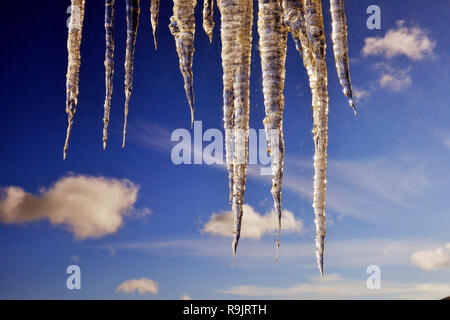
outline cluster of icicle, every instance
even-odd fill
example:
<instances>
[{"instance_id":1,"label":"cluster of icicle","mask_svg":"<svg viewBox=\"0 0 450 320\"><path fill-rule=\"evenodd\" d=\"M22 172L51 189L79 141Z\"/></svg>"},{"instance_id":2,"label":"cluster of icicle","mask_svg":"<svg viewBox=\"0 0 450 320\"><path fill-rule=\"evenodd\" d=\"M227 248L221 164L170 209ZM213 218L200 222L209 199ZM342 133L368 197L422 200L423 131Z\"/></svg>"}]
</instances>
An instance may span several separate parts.
<instances>
[{"instance_id":1,"label":"cluster of icicle","mask_svg":"<svg viewBox=\"0 0 450 320\"><path fill-rule=\"evenodd\" d=\"M324 241L326 232L325 213L328 103L325 35L321 0L258 0L258 29L262 71L265 112L266 116L263 121L268 143L267 149L272 159L272 186L271 191L278 220L277 259L280 240L281 220L281 195L284 154L283 123L285 67L287 36L290 32L308 75L312 95L314 154L314 195L313 206L315 214L316 236L316 253L319 270L323 276ZM222 63L223 71L223 107L226 160L228 172L230 193L229 198L234 216L233 256L235 256L240 236L247 170L250 101L249 96L253 17L253 0L217 0L221 22ZM187 99L191 110L191 124L194 118L194 98L192 66L194 50L196 0L173 0L173 13L169 27L175 41ZM333 48L337 72L344 93L355 112L349 73L347 30L343 0L330 0ZM68 41L69 63L68 61L66 111L70 117L64 153L65 158L77 102L81 35L85 0L72 0L72 5L80 8L80 27L69 29ZM125 116L123 136L123 146L125 145L126 123L132 86L134 48L139 20L140 0L126 0L127 16L127 35L125 69ZM106 42L105 67L106 73L106 95L104 107L104 117L103 146L106 147L112 89L112 79L114 71L114 40L113 36L114 18L114 0L105 0L105 20ZM203 0L203 27L212 43L214 0ZM159 0L151 0L151 21L156 49L157 45L156 35L159 11Z\"/></svg>"}]
</instances>

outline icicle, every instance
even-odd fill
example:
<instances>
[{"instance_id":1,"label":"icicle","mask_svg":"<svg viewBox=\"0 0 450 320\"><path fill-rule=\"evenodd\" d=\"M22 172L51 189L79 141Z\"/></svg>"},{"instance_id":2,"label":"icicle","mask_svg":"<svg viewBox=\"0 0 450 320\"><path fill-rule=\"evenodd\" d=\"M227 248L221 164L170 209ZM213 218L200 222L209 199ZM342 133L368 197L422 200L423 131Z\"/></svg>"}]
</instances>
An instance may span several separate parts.
<instances>
[{"instance_id":1,"label":"icicle","mask_svg":"<svg viewBox=\"0 0 450 320\"><path fill-rule=\"evenodd\" d=\"M282 0L282 3L284 20L294 40L296 47L303 59L303 63L308 73L311 86L311 81L316 81L314 80L315 74L315 63L313 55L312 48L307 35L306 26L304 17L305 15L305 11L304 4L303 0Z\"/></svg>"},{"instance_id":2,"label":"icicle","mask_svg":"<svg viewBox=\"0 0 450 320\"><path fill-rule=\"evenodd\" d=\"M67 158L66 157L74 117L76 109L79 91L79 72L81 61L80 48L82 36L82 29L84 17L85 4L85 0L71 0L71 17L69 27L67 44L68 52L68 64L66 78L66 112L68 115L68 124L66 138L63 153L63 159Z\"/></svg>"},{"instance_id":3,"label":"icicle","mask_svg":"<svg viewBox=\"0 0 450 320\"><path fill-rule=\"evenodd\" d=\"M315 213L316 237L316 253L319 270L323 278L323 264L324 242L326 230L325 217L326 176L327 142L328 101L327 84L327 73L325 57L325 42L321 0L306 0L305 4L307 33L311 44L315 62L315 75L313 81L310 80L312 95L312 102L314 126L313 131L315 147L314 162L315 175L314 176L314 195L313 206Z\"/></svg>"},{"instance_id":4,"label":"icicle","mask_svg":"<svg viewBox=\"0 0 450 320\"><path fill-rule=\"evenodd\" d=\"M203 27L208 36L209 36L210 42L212 42L212 36L213 38L212 31L215 25L213 17L214 5L214 0L204 0L203 17Z\"/></svg>"},{"instance_id":5,"label":"icicle","mask_svg":"<svg viewBox=\"0 0 450 320\"><path fill-rule=\"evenodd\" d=\"M231 80L233 88L234 121L233 136L234 140L232 204L232 208L234 215L234 235L232 247L233 249L233 256L235 256L240 236L241 224L242 219L246 178L247 168L248 146L249 120L249 89L252 37L253 13L253 0L239 0L229 1L221 0L219 3L222 15L236 14L237 18L228 18L226 32L223 36L224 38L233 37L236 42L234 75Z\"/></svg>"},{"instance_id":6,"label":"icicle","mask_svg":"<svg viewBox=\"0 0 450 320\"><path fill-rule=\"evenodd\" d=\"M194 102L193 81L192 66L194 50L195 24L194 10L196 5L196 0L174 0L173 15L170 19L171 22L169 26L172 34L175 38L177 53L178 53L180 69L184 79L184 87L186 92L186 96L191 110L191 127L194 120Z\"/></svg>"},{"instance_id":7,"label":"icicle","mask_svg":"<svg viewBox=\"0 0 450 320\"><path fill-rule=\"evenodd\" d=\"M353 109L353 110L356 115L356 109L354 103L349 72L349 63L347 37L347 29L344 5L344 0L330 0L330 8L332 19L332 37L336 68L341 86L342 86L344 95L349 99L349 104Z\"/></svg>"},{"instance_id":8,"label":"icicle","mask_svg":"<svg viewBox=\"0 0 450 320\"><path fill-rule=\"evenodd\" d=\"M150 10L151 14L151 22L153 34L155 49L156 51L157 47L157 32L159 16L159 10L160 0L151 0L151 6Z\"/></svg>"},{"instance_id":9,"label":"icicle","mask_svg":"<svg viewBox=\"0 0 450 320\"><path fill-rule=\"evenodd\" d=\"M218 4L221 14L221 36L222 50L221 54L223 73L223 106L225 138L225 146L226 160L229 178L229 202L232 203L234 182L233 177L234 173L233 164L233 139L234 117L234 102L233 81L235 70L235 64L237 45L237 40L234 35L235 29L239 24L239 18L238 14L239 8L239 2L235 0L218 0Z\"/></svg>"},{"instance_id":10,"label":"icicle","mask_svg":"<svg viewBox=\"0 0 450 320\"><path fill-rule=\"evenodd\" d=\"M280 241L281 219L281 194L283 170L284 146L282 123L284 103L283 88L284 90L286 47L287 31L283 20L280 0L259 0L258 24L259 44L263 77L263 87L265 110L266 116L264 120L264 124L268 143L268 150L272 159L272 187L271 191L274 202L274 206L278 216L278 232L276 262L278 259L278 253Z\"/></svg>"},{"instance_id":11,"label":"icicle","mask_svg":"<svg viewBox=\"0 0 450 320\"><path fill-rule=\"evenodd\" d=\"M114 62L114 37L113 33L114 25L114 8L115 0L105 0L105 27L106 49L104 65L105 65L105 79L106 93L104 105L104 116L103 120L104 124L103 135L103 148L106 149L108 131L108 127L110 115L110 111L111 99L113 88Z\"/></svg>"},{"instance_id":12,"label":"icicle","mask_svg":"<svg viewBox=\"0 0 450 320\"><path fill-rule=\"evenodd\" d=\"M296 48L302 56L303 53L302 50L302 43L306 44L305 40L307 39L306 28L304 18L304 7L303 0L281 0L282 5L283 19L288 29L291 33L293 39L296 45Z\"/></svg>"},{"instance_id":13,"label":"icicle","mask_svg":"<svg viewBox=\"0 0 450 320\"><path fill-rule=\"evenodd\" d=\"M135 45L138 27L139 23L140 7L140 0L126 0L127 33L126 49L125 66L125 94L126 98L125 103L124 119L123 138L122 148L126 147L125 146L125 139L126 135L127 123L128 108L131 95L133 78L133 71L134 59Z\"/></svg>"}]
</instances>

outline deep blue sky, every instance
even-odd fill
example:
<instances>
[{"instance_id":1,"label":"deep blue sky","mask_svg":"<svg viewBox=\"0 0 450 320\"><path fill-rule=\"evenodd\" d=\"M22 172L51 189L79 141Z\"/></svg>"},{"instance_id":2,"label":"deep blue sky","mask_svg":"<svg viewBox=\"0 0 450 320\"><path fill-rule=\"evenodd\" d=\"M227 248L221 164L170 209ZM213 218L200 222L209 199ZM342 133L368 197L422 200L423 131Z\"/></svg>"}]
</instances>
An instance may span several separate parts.
<instances>
[{"instance_id":1,"label":"deep blue sky","mask_svg":"<svg viewBox=\"0 0 450 320\"><path fill-rule=\"evenodd\" d=\"M44 220L23 225L0 225L0 298L140 298L113 291L122 282L131 278L146 277L159 282L160 290L157 296L146 295L142 298L178 299L183 292L194 298L238 298L243 296L216 291L244 285L277 287L281 291L295 284L304 284L306 293L250 295L244 297L278 298L315 297L317 271L314 260L313 211L311 207L313 141L310 96L306 73L289 36L286 69L284 130L286 150L285 176L290 182L283 191L283 206L304 222L304 232L283 235L278 266L274 264L274 234L264 236L261 240L243 239L235 267L231 267L231 239L199 233L211 214L229 210L227 172L205 165L173 165L169 150L160 145L170 145L170 133L177 128L190 129L190 117L173 38L168 28L173 1L161 1L157 52L153 46L149 14L150 1L142 1L135 57L133 89L128 120L127 147L121 148L124 95L123 89L126 24L125 19L125 1L116 1L115 37L116 42L114 86L108 147L104 152L101 144L104 91L104 1L87 1L81 51L80 92L67 160L61 160L67 122L65 110L65 77L67 65L67 8L71 1L59 1L9 1L1 11L0 30L2 38L0 88L2 100L0 123L0 187L16 186L35 194L69 173L131 180L140 187L135 209L149 208L152 214L144 218L128 219L116 233L99 239L75 240L71 233ZM327 48L329 103L329 177L327 211L330 217L325 256L325 273L338 277L339 286L349 285L348 297L360 297L358 282L365 288L366 266L380 264L387 287L397 288L410 285L412 293L420 283L438 283L449 286L449 270L425 271L411 264L410 255L418 250L433 250L448 243L450 130L449 125L449 56L448 1L346 1L352 81L355 89L364 93L357 103L359 111L356 118L347 105L337 78L331 44L331 27L328 1L323 1ZM219 10L215 9L215 25L212 45L202 29L201 16L202 1L197 1L194 64L195 119L202 121L203 128L222 128L222 78ZM435 44L431 53L416 61L405 56L363 55L364 39L371 37L384 37L388 30L397 28L398 19L410 30L420 28ZM250 127L263 129L264 108L256 23L257 6L255 1L254 44L252 55ZM270 181L249 176L245 200L261 215L271 211ZM78 292L65 289L65 269L74 255L78 256L83 275L83 289ZM372 4L380 5L382 24L380 31L366 29L366 8ZM380 78L385 72L396 75L406 72L409 83L397 90L380 84ZM151 131L168 132L155 146ZM164 250L155 248L155 244L177 240ZM381 297L398 297L393 292L380 290ZM323 298L337 296L325 286ZM298 253L283 256L283 246ZM244 253L262 251L260 258ZM144 248L132 249L137 242Z\"/></svg>"}]
</instances>

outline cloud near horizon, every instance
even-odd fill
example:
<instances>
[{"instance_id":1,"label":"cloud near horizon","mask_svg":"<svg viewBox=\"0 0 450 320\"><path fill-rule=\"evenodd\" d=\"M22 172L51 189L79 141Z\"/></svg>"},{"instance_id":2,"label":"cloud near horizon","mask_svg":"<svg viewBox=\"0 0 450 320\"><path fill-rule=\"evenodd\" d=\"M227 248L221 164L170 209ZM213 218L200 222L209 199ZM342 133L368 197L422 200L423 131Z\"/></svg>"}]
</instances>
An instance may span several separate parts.
<instances>
[{"instance_id":1,"label":"cloud near horizon","mask_svg":"<svg viewBox=\"0 0 450 320\"><path fill-rule=\"evenodd\" d=\"M148 293L150 294L154 294L154 295L158 294L159 288L158 289L159 284L151 279L150 279L143 277L139 279L131 279L127 280L122 283L116 288L116 292L122 292L130 294L136 291L140 294L143 295Z\"/></svg>"},{"instance_id":2,"label":"cloud near horizon","mask_svg":"<svg viewBox=\"0 0 450 320\"><path fill-rule=\"evenodd\" d=\"M412 264L424 270L431 271L439 270L450 269L450 243L447 243L443 248L441 247L434 250L429 250L417 251L412 254L411 259Z\"/></svg>"},{"instance_id":3,"label":"cloud near horizon","mask_svg":"<svg viewBox=\"0 0 450 320\"><path fill-rule=\"evenodd\" d=\"M11 186L1 189L0 206L0 222L6 224L22 224L42 220L49 220L52 225L61 226L74 234L76 239L97 238L114 233L123 225L123 217L132 212L133 206L137 199L139 187L128 180L119 180L111 178L86 176L86 175L60 177L49 189L41 188L38 195L27 193L21 187ZM150 213L148 209L144 209L142 214Z\"/></svg>"},{"instance_id":4,"label":"cloud near horizon","mask_svg":"<svg viewBox=\"0 0 450 320\"><path fill-rule=\"evenodd\" d=\"M308 277L308 281L286 287L265 286L255 285L246 285L234 286L220 290L215 290L216 292L244 297L252 297L252 299L348 299L441 299L447 296L450 291L450 283L405 283L385 281L381 280L381 289L377 290L368 290L366 283L367 278L355 279L347 279L337 274L330 274L325 276L323 280L318 277Z\"/></svg>"},{"instance_id":5,"label":"cloud near horizon","mask_svg":"<svg viewBox=\"0 0 450 320\"><path fill-rule=\"evenodd\" d=\"M268 213L262 215L255 211L254 208L247 204L243 204L244 212L242 220L241 238L260 239L263 235L276 233L278 229L278 218L275 210L272 210ZM208 221L203 225L202 233L206 233L228 237L232 236L233 232L233 215L232 211L227 211L222 213L213 213ZM282 210L282 232L301 232L303 229L303 221L295 218L294 214L288 210Z\"/></svg>"}]
</instances>

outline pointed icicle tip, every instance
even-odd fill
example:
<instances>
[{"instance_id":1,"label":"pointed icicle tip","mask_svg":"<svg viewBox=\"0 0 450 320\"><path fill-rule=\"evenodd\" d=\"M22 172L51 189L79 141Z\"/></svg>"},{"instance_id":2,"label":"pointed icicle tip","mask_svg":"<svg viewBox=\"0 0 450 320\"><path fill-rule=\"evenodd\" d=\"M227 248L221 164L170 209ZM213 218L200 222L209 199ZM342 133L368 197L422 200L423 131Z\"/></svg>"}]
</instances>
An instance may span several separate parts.
<instances>
[{"instance_id":1,"label":"pointed icicle tip","mask_svg":"<svg viewBox=\"0 0 450 320\"><path fill-rule=\"evenodd\" d=\"M193 107L190 107L191 115L191 129L193 128L194 120L194 111Z\"/></svg>"},{"instance_id":2,"label":"pointed icicle tip","mask_svg":"<svg viewBox=\"0 0 450 320\"><path fill-rule=\"evenodd\" d=\"M71 132L73 123L73 117L71 117L69 116L68 120L68 124L66 136L65 142L63 150L63 160L65 160L67 154L70 137Z\"/></svg>"},{"instance_id":3,"label":"pointed icicle tip","mask_svg":"<svg viewBox=\"0 0 450 320\"><path fill-rule=\"evenodd\" d=\"M280 240L278 237L277 244L276 253L276 257L275 262L278 263L279 245L280 247Z\"/></svg>"},{"instance_id":4,"label":"pointed icicle tip","mask_svg":"<svg viewBox=\"0 0 450 320\"><path fill-rule=\"evenodd\" d=\"M157 49L157 40L155 30L153 33L154 41L155 52Z\"/></svg>"},{"instance_id":5,"label":"pointed icicle tip","mask_svg":"<svg viewBox=\"0 0 450 320\"><path fill-rule=\"evenodd\" d=\"M322 254L319 259L318 264L319 269L322 281L323 279L323 254Z\"/></svg>"},{"instance_id":6,"label":"pointed icicle tip","mask_svg":"<svg viewBox=\"0 0 450 320\"><path fill-rule=\"evenodd\" d=\"M349 104L350 106L353 110L355 117L357 113L357 112L354 102L353 98L350 98L349 100Z\"/></svg>"}]
</instances>

